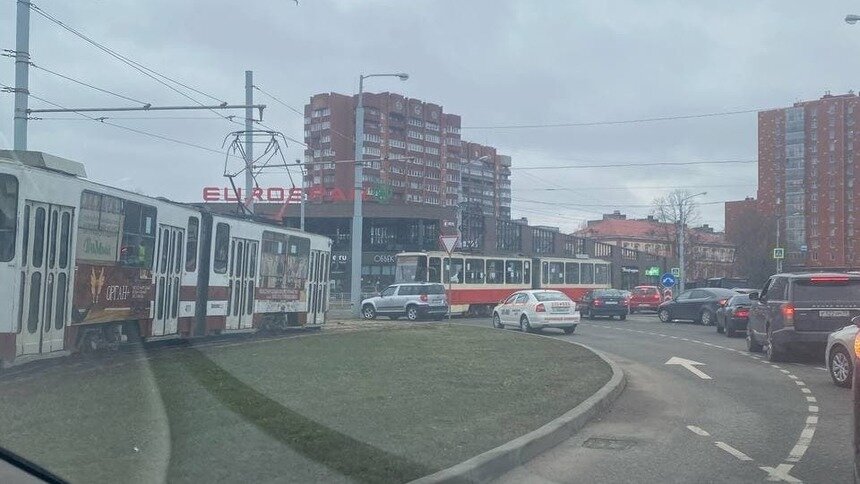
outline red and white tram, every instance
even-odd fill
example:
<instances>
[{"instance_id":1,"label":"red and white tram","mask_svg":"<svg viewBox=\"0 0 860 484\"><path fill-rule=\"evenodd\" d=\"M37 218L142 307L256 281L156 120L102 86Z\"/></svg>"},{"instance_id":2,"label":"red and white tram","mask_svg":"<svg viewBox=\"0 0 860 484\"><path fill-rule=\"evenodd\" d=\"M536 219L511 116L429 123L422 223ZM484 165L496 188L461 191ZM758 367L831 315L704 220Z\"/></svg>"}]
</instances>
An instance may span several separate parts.
<instances>
[{"instance_id":1,"label":"red and white tram","mask_svg":"<svg viewBox=\"0 0 860 484\"><path fill-rule=\"evenodd\" d=\"M269 223L209 213L203 208L148 197L88 181L81 164L37 152L0 152L0 361L3 365L76 351L115 345L126 340L194 337L231 332L253 331L263 326L318 325L324 323L327 307L331 241L327 238Z\"/></svg>"},{"instance_id":2,"label":"red and white tram","mask_svg":"<svg viewBox=\"0 0 860 484\"><path fill-rule=\"evenodd\" d=\"M501 300L518 290L547 288L561 291L578 302L588 289L610 288L610 263L599 259L487 256L476 254L453 253L449 260L447 253L440 252L408 252L397 254L395 282L438 282L452 285L448 300L453 313L487 314Z\"/></svg>"}]
</instances>

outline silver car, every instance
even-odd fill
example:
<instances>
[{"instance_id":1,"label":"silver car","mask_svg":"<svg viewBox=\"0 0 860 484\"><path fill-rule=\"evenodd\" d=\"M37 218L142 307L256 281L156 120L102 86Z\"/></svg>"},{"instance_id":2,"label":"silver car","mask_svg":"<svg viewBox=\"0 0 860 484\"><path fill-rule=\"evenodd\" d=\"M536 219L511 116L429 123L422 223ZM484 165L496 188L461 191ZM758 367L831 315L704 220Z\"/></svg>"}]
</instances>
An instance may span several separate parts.
<instances>
[{"instance_id":1,"label":"silver car","mask_svg":"<svg viewBox=\"0 0 860 484\"><path fill-rule=\"evenodd\" d=\"M529 332L543 328L561 328L565 334L572 334L580 321L580 314L576 309L576 303L563 293L555 290L522 290L514 293L494 308L493 313L493 327L502 328L509 326L519 327L523 332Z\"/></svg>"},{"instance_id":2,"label":"silver car","mask_svg":"<svg viewBox=\"0 0 860 484\"><path fill-rule=\"evenodd\" d=\"M364 319L374 319L379 315L387 316L391 319L396 319L404 315L409 321L414 321L424 317L429 317L435 319L441 319L448 313L448 305L444 285L437 283L407 283L392 285L383 290L380 295L363 300L361 306Z\"/></svg>"},{"instance_id":3,"label":"silver car","mask_svg":"<svg viewBox=\"0 0 860 484\"><path fill-rule=\"evenodd\" d=\"M826 361L828 370L835 384L842 387L851 387L854 368L854 343L858 330L857 326L851 324L831 333L828 337L826 352Z\"/></svg>"}]
</instances>

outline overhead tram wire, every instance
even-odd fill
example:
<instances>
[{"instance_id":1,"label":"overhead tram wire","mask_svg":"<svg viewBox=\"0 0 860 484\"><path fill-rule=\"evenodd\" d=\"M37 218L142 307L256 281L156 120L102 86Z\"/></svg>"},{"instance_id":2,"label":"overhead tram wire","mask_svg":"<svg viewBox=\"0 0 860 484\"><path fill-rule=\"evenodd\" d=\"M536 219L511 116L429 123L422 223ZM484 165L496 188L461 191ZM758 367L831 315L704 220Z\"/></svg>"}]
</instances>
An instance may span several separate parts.
<instances>
[{"instance_id":1,"label":"overhead tram wire","mask_svg":"<svg viewBox=\"0 0 860 484\"><path fill-rule=\"evenodd\" d=\"M144 101L139 100L102 88L57 72L31 62L29 63L32 67L51 74L64 79L100 92L104 93L126 100L144 105L151 104Z\"/></svg>"},{"instance_id":2,"label":"overhead tram wire","mask_svg":"<svg viewBox=\"0 0 860 484\"><path fill-rule=\"evenodd\" d=\"M674 115L646 118L623 120L599 121L528 124L492 125L464 126L459 129L484 130L527 129L553 128L574 127L605 126L646 123L679 120L696 119L727 116L757 113L768 109L757 108L755 109L750 109L727 111L705 113L682 115Z\"/></svg>"},{"instance_id":3,"label":"overhead tram wire","mask_svg":"<svg viewBox=\"0 0 860 484\"><path fill-rule=\"evenodd\" d=\"M143 65L121 54L98 42L49 14L30 1L30 8L39 15L92 45L136 70L142 74L152 79L200 106L204 106L204 104L192 96L169 84L166 80L196 93L209 98L221 104L226 104L226 102L212 95L188 85ZM227 121L236 124L243 125L230 117L226 116L212 109L208 110Z\"/></svg>"},{"instance_id":4,"label":"overhead tram wire","mask_svg":"<svg viewBox=\"0 0 860 484\"><path fill-rule=\"evenodd\" d=\"M512 166L510 169L514 171L555 170L553 169L577 169L600 168L616 168L629 167L646 168L652 166L688 166L711 165L734 164L745 164L758 163L758 159L745 159L743 160L708 160L677 162L655 162L633 163L632 162L622 163L590 164L562 165L548 165L531 167L525 166Z\"/></svg>"},{"instance_id":5,"label":"overhead tram wire","mask_svg":"<svg viewBox=\"0 0 860 484\"><path fill-rule=\"evenodd\" d=\"M194 148L221 155L225 154L221 151L190 142L130 127L114 123L76 111L71 111L81 116L95 122L142 135ZM62 109L71 109L48 100L40 97L30 92L29 96L52 106ZM227 154L236 158L242 158L235 155Z\"/></svg>"},{"instance_id":6,"label":"overhead tram wire","mask_svg":"<svg viewBox=\"0 0 860 484\"><path fill-rule=\"evenodd\" d=\"M516 198L512 198L512 201L516 201L526 203L532 203L564 207L569 207L573 208L580 207L592 207L615 208L652 208L654 204L621 204L617 203L595 204L584 204L561 202L555 202ZM724 200L722 201L700 202L695 205L701 206L723 204L728 201Z\"/></svg>"},{"instance_id":7,"label":"overhead tram wire","mask_svg":"<svg viewBox=\"0 0 860 484\"><path fill-rule=\"evenodd\" d=\"M252 87L271 99L285 107L294 113L304 118L305 114L267 91L262 89L257 85L253 85ZM355 142L354 137L344 134L339 131L332 128L329 128L333 133L350 142Z\"/></svg>"},{"instance_id":8,"label":"overhead tram wire","mask_svg":"<svg viewBox=\"0 0 860 484\"><path fill-rule=\"evenodd\" d=\"M187 95L179 90L157 78L161 78L201 95L209 98L219 103L223 103L224 101L212 95L183 83L168 76L143 65L107 47L68 25L45 11L33 3L29 3L31 10L53 23L57 25L115 58L180 94L187 97Z\"/></svg>"}]
</instances>

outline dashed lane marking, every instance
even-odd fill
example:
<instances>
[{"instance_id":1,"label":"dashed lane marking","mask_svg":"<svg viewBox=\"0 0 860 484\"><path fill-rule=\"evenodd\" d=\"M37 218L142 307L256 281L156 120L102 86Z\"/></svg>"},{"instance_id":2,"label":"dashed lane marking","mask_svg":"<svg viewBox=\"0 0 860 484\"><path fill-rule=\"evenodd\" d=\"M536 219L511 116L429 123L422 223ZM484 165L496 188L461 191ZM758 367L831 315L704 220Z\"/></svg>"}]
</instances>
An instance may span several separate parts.
<instances>
[{"instance_id":1,"label":"dashed lane marking","mask_svg":"<svg viewBox=\"0 0 860 484\"><path fill-rule=\"evenodd\" d=\"M813 413L817 413L819 411L819 407L814 405L810 405L809 407L808 405L808 411ZM812 398L814 398L813 396Z\"/></svg>"},{"instance_id":2,"label":"dashed lane marking","mask_svg":"<svg viewBox=\"0 0 860 484\"><path fill-rule=\"evenodd\" d=\"M748 456L730 445L724 442L717 441L715 444L717 447L725 451L738 459L742 461L752 461L753 459Z\"/></svg>"},{"instance_id":3,"label":"dashed lane marking","mask_svg":"<svg viewBox=\"0 0 860 484\"><path fill-rule=\"evenodd\" d=\"M688 429L694 433L701 436L710 436L710 434L706 431L696 426L691 425L687 425L687 429Z\"/></svg>"},{"instance_id":4,"label":"dashed lane marking","mask_svg":"<svg viewBox=\"0 0 860 484\"><path fill-rule=\"evenodd\" d=\"M809 388L805 387L801 388L801 390L803 393L807 393L807 394L811 393L811 390Z\"/></svg>"},{"instance_id":5,"label":"dashed lane marking","mask_svg":"<svg viewBox=\"0 0 860 484\"><path fill-rule=\"evenodd\" d=\"M807 402L814 403L816 403L817 402L816 397L812 396L806 396L806 398Z\"/></svg>"}]
</instances>

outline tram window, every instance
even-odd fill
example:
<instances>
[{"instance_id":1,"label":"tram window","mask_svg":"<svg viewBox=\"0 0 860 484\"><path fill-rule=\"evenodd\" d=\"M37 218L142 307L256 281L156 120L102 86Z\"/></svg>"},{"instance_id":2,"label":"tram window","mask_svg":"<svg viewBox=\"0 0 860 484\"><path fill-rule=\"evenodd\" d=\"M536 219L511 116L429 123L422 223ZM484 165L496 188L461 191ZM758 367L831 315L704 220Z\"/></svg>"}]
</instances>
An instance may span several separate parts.
<instances>
[{"instance_id":1,"label":"tram window","mask_svg":"<svg viewBox=\"0 0 860 484\"><path fill-rule=\"evenodd\" d=\"M186 272L194 272L197 268L197 257L199 224L199 220L195 217L189 217L188 221L187 232L186 247L185 268Z\"/></svg>"},{"instance_id":2,"label":"tram window","mask_svg":"<svg viewBox=\"0 0 860 484\"><path fill-rule=\"evenodd\" d=\"M465 283L470 284L484 284L484 268L485 264L483 259L465 259Z\"/></svg>"},{"instance_id":3,"label":"tram window","mask_svg":"<svg viewBox=\"0 0 860 484\"><path fill-rule=\"evenodd\" d=\"M505 284L522 284L522 261L515 261L507 260L505 266Z\"/></svg>"},{"instance_id":4,"label":"tram window","mask_svg":"<svg viewBox=\"0 0 860 484\"><path fill-rule=\"evenodd\" d=\"M523 266L523 282L524 284L528 284L530 285L532 281L531 278L531 262L529 261L524 261Z\"/></svg>"},{"instance_id":5,"label":"tram window","mask_svg":"<svg viewBox=\"0 0 860 484\"><path fill-rule=\"evenodd\" d=\"M565 277L564 270L564 263L560 262L549 262L549 279L551 284L564 284Z\"/></svg>"},{"instance_id":6,"label":"tram window","mask_svg":"<svg viewBox=\"0 0 860 484\"><path fill-rule=\"evenodd\" d=\"M609 284L609 266L606 264L595 264L594 272L594 280L595 284Z\"/></svg>"},{"instance_id":7,"label":"tram window","mask_svg":"<svg viewBox=\"0 0 860 484\"><path fill-rule=\"evenodd\" d=\"M594 284L594 263L582 263L581 266L581 284Z\"/></svg>"},{"instance_id":8,"label":"tram window","mask_svg":"<svg viewBox=\"0 0 860 484\"><path fill-rule=\"evenodd\" d=\"M114 264L120 259L117 250L120 244L120 234L123 217L123 202L120 198L83 190L80 201L80 210L77 220L78 227L76 256L77 260Z\"/></svg>"},{"instance_id":9,"label":"tram window","mask_svg":"<svg viewBox=\"0 0 860 484\"><path fill-rule=\"evenodd\" d=\"M565 264L565 284L580 284L580 272L579 268L580 264L577 262L569 262Z\"/></svg>"},{"instance_id":10,"label":"tram window","mask_svg":"<svg viewBox=\"0 0 860 484\"><path fill-rule=\"evenodd\" d=\"M431 257L429 260L428 282L433 282L437 283L441 282L441 257Z\"/></svg>"},{"instance_id":11,"label":"tram window","mask_svg":"<svg viewBox=\"0 0 860 484\"><path fill-rule=\"evenodd\" d=\"M59 269L65 269L68 264L68 260L70 240L70 231L71 215L67 212L62 214L62 218L60 236L59 261Z\"/></svg>"},{"instance_id":12,"label":"tram window","mask_svg":"<svg viewBox=\"0 0 860 484\"><path fill-rule=\"evenodd\" d=\"M215 243L215 248L213 264L213 269L215 273L221 274L225 274L227 270L229 255L230 229L226 223L218 223L216 228Z\"/></svg>"},{"instance_id":13,"label":"tram window","mask_svg":"<svg viewBox=\"0 0 860 484\"><path fill-rule=\"evenodd\" d=\"M500 260L487 260L486 269L487 267L487 275L486 280L488 284L501 284L503 281L504 261Z\"/></svg>"},{"instance_id":14,"label":"tram window","mask_svg":"<svg viewBox=\"0 0 860 484\"><path fill-rule=\"evenodd\" d=\"M174 260L174 264L173 268L175 273L177 274L181 272L182 257L183 237L182 232L176 232L176 242L174 246L176 251Z\"/></svg>"},{"instance_id":15,"label":"tram window","mask_svg":"<svg viewBox=\"0 0 860 484\"><path fill-rule=\"evenodd\" d=\"M452 282L453 283L462 283L464 280L464 263L462 258L455 258L453 259L445 258L444 271L443 270L444 283Z\"/></svg>"},{"instance_id":16,"label":"tram window","mask_svg":"<svg viewBox=\"0 0 860 484\"><path fill-rule=\"evenodd\" d=\"M541 269L541 276L542 281L541 281L544 285L549 283L549 271L548 262L542 262Z\"/></svg>"},{"instance_id":17,"label":"tram window","mask_svg":"<svg viewBox=\"0 0 860 484\"><path fill-rule=\"evenodd\" d=\"M156 208L123 200L123 232L120 256L120 261L123 266L137 267L151 269L154 257L156 220Z\"/></svg>"},{"instance_id":18,"label":"tram window","mask_svg":"<svg viewBox=\"0 0 860 484\"><path fill-rule=\"evenodd\" d=\"M249 258L248 277L255 278L256 276L257 257L256 244L249 244L248 249L249 254Z\"/></svg>"},{"instance_id":19,"label":"tram window","mask_svg":"<svg viewBox=\"0 0 860 484\"><path fill-rule=\"evenodd\" d=\"M0 177L0 261L7 262L13 260L15 249L18 196L18 182L17 178L11 175L2 174Z\"/></svg>"},{"instance_id":20,"label":"tram window","mask_svg":"<svg viewBox=\"0 0 860 484\"><path fill-rule=\"evenodd\" d=\"M36 211L34 228L33 257L32 255L33 267L38 268L42 267L44 252L44 243L46 219L46 212L44 208L38 207Z\"/></svg>"}]
</instances>

